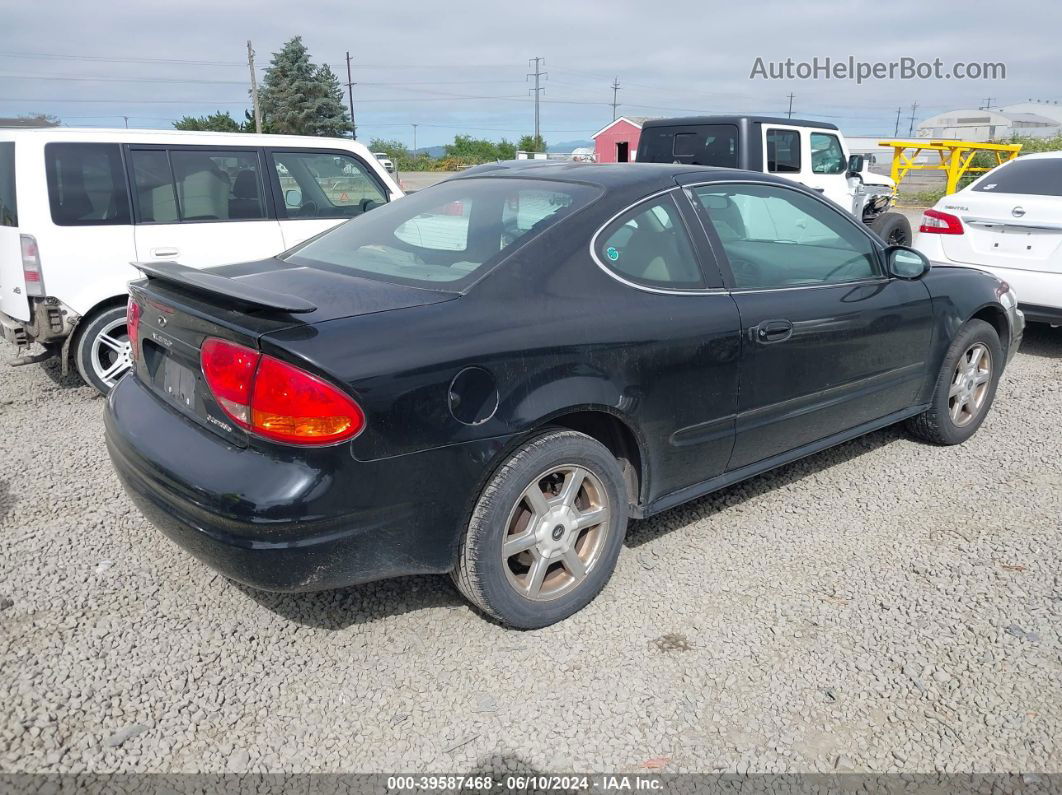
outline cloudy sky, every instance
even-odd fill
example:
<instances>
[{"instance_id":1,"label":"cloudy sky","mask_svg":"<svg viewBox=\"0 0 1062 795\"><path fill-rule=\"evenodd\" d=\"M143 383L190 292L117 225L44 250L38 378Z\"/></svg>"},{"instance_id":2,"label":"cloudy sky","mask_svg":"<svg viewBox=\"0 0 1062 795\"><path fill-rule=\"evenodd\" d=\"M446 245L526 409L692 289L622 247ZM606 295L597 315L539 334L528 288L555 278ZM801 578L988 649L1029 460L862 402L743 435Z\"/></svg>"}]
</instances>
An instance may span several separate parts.
<instances>
[{"instance_id":1,"label":"cloudy sky","mask_svg":"<svg viewBox=\"0 0 1062 795\"><path fill-rule=\"evenodd\" d=\"M502 3L496 1L361 3L354 0L145 2L141 0L108 0L104 5L76 0L0 0L0 117L39 112L58 114L69 125L117 126L166 127L181 115L227 110L239 119L247 106L246 39L253 40L261 73L285 39L301 34L316 62L327 62L345 79L345 51L354 55L355 106L360 138L385 137L411 142L415 122L419 147L445 143L457 132L511 139L533 130L533 105L528 93L528 58L545 58L541 119L543 134L550 143L585 138L611 120L612 79L619 77L620 114L658 116L735 112L785 114L792 92L794 116L833 121L850 135L892 135L899 106L905 135L913 102L918 119L953 108L1006 104L1036 98L1062 102L1061 3L1037 0L1006 8L995 2L969 1L959 11L928 14L926 2L810 2L686 0ZM1003 62L1007 79L949 80L777 80L749 79L755 62L806 61L818 59L878 61L941 59L947 72L954 62Z\"/></svg>"}]
</instances>

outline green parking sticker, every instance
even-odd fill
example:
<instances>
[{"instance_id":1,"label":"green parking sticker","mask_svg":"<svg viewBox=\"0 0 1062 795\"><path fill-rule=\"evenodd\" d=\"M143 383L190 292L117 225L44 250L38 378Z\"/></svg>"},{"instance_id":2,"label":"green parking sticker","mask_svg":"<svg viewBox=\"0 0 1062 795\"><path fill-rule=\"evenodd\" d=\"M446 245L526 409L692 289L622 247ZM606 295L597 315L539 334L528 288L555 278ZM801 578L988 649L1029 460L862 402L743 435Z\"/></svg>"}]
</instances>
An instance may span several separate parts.
<instances>
[{"instance_id":1,"label":"green parking sticker","mask_svg":"<svg viewBox=\"0 0 1062 795\"><path fill-rule=\"evenodd\" d=\"M609 260L614 262L618 260L620 256L619 251L614 247L608 247L606 250L606 254Z\"/></svg>"}]
</instances>

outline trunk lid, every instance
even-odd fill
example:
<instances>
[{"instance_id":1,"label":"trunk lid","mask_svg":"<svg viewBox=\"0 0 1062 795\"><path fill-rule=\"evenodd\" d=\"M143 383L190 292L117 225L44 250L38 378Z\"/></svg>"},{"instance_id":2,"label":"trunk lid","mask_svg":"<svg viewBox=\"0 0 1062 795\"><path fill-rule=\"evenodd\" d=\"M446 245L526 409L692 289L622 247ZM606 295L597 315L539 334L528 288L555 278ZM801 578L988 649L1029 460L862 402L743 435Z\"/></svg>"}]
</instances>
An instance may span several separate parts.
<instances>
[{"instance_id":1,"label":"trunk lid","mask_svg":"<svg viewBox=\"0 0 1062 795\"><path fill-rule=\"evenodd\" d=\"M942 249L949 259L961 263L1057 273L1062 272L1062 198L1029 194L976 192L971 190L947 197L938 205L938 209L958 216L963 223L964 235L941 235Z\"/></svg>"},{"instance_id":2,"label":"trunk lid","mask_svg":"<svg viewBox=\"0 0 1062 795\"><path fill-rule=\"evenodd\" d=\"M245 447L248 435L233 424L214 399L201 371L200 350L205 339L215 337L257 349L262 336L282 330L302 327L312 337L314 323L436 303L457 299L459 294L404 286L314 268L293 266L277 259L199 271L168 263L154 263L144 268L149 278L130 284L130 294L142 308L135 339L131 340L140 352L134 368L137 378L169 404L235 444ZM310 372L315 369L303 361L292 361ZM328 372L315 374L334 381Z\"/></svg>"}]
</instances>

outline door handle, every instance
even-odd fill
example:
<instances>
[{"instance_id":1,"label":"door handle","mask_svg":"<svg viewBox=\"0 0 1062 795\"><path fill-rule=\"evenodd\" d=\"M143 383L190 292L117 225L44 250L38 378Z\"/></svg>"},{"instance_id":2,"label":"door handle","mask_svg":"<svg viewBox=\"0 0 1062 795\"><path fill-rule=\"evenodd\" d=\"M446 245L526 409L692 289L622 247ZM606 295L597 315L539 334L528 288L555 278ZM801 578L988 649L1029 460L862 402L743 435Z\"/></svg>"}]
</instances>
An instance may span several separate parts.
<instances>
[{"instance_id":1,"label":"door handle","mask_svg":"<svg viewBox=\"0 0 1062 795\"><path fill-rule=\"evenodd\" d=\"M179 249L172 247L161 247L159 248L155 248L151 250L151 255L158 257L174 257L179 255Z\"/></svg>"},{"instance_id":2,"label":"door handle","mask_svg":"<svg viewBox=\"0 0 1062 795\"><path fill-rule=\"evenodd\" d=\"M753 340L762 344L766 344L783 341L789 338L792 334L794 326L792 322L783 319L781 320L771 320L765 321L756 326L751 329Z\"/></svg>"}]
</instances>

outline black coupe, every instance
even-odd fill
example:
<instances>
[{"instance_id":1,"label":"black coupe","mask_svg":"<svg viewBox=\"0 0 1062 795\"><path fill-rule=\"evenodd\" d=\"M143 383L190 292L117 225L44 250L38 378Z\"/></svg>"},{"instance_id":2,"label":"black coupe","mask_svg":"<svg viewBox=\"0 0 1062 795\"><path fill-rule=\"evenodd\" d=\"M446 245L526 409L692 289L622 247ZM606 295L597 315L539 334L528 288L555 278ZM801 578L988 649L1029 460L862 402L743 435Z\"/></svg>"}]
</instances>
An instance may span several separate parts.
<instances>
[{"instance_id":1,"label":"black coupe","mask_svg":"<svg viewBox=\"0 0 1062 795\"><path fill-rule=\"evenodd\" d=\"M132 284L128 320L136 364L109 395L105 431L113 463L138 507L169 537L231 578L268 591L323 589L411 573L451 573L460 590L485 612L515 627L540 627L565 618L595 598L613 572L629 518L648 516L899 420L930 442L955 445L971 436L986 417L1002 370L1019 345L1024 323L1008 285L979 270L931 265L911 248L889 247L836 205L790 181L738 170L648 164L610 165L533 163L484 166L355 219L273 259L198 272L175 264L143 265L147 279Z\"/></svg>"}]
</instances>

